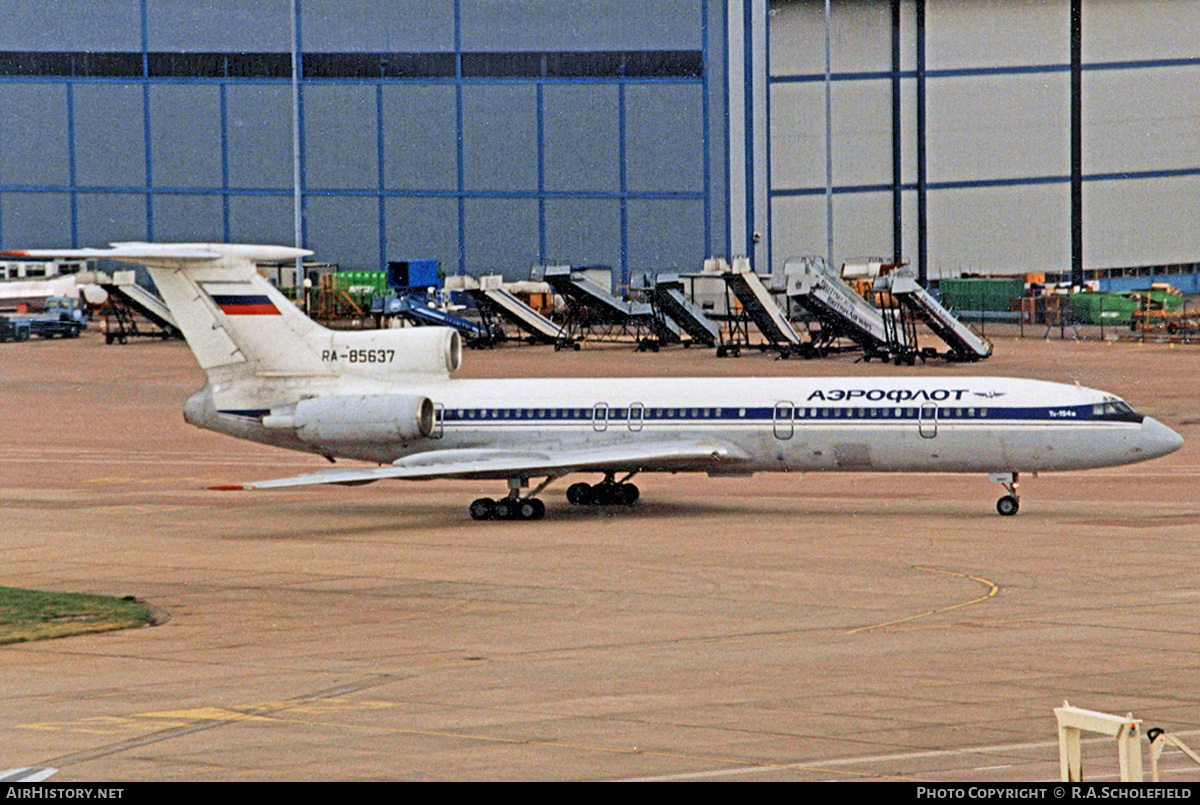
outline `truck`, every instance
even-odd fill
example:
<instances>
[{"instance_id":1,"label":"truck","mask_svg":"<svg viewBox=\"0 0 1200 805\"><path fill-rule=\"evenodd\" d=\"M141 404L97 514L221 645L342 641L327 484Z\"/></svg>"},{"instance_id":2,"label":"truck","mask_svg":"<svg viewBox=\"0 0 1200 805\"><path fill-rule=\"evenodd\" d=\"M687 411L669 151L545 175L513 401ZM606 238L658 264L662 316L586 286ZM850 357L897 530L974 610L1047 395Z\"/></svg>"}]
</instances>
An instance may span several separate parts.
<instances>
[{"instance_id":1,"label":"truck","mask_svg":"<svg viewBox=\"0 0 1200 805\"><path fill-rule=\"evenodd\" d=\"M31 330L29 321L24 319L19 319L6 316L0 316L0 342L13 341L24 341L29 339Z\"/></svg>"},{"instance_id":2,"label":"truck","mask_svg":"<svg viewBox=\"0 0 1200 805\"><path fill-rule=\"evenodd\" d=\"M42 310L36 313L25 313L0 317L4 321L0 326L0 340L25 341L33 334L45 339L59 336L76 339L87 326L88 318L86 309L80 300L68 297L48 297Z\"/></svg>"}]
</instances>

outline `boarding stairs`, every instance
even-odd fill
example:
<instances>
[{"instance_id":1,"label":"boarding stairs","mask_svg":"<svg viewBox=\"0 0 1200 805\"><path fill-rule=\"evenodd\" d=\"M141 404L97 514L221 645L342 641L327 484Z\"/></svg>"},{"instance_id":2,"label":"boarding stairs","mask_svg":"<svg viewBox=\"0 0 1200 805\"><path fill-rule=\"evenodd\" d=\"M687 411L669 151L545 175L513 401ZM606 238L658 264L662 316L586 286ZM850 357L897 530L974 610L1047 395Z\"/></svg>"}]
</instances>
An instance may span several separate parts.
<instances>
[{"instance_id":1,"label":"boarding stairs","mask_svg":"<svg viewBox=\"0 0 1200 805\"><path fill-rule=\"evenodd\" d=\"M971 362L989 358L994 346L985 338L978 335L943 306L927 291L920 285L911 270L902 269L876 278L875 287L876 291L886 291L900 304L907 313L919 319L950 348L944 355L945 359L958 362Z\"/></svg>"},{"instance_id":2,"label":"boarding stairs","mask_svg":"<svg viewBox=\"0 0 1200 805\"><path fill-rule=\"evenodd\" d=\"M761 279L751 268L747 258L735 258L732 268L722 275L728 293L732 293L740 305L740 313L732 313L734 305L726 305L730 310L730 343L718 347L718 354L738 354L741 347L748 345L748 323L752 322L767 340L769 347L778 350L782 358L794 353L804 351L804 340L792 327L787 317Z\"/></svg>"},{"instance_id":3,"label":"boarding stairs","mask_svg":"<svg viewBox=\"0 0 1200 805\"><path fill-rule=\"evenodd\" d=\"M557 342L563 327L549 319L503 287L501 275L480 277L480 287L468 291L484 319L485 327L499 317L512 324L524 332L531 343L553 344ZM493 329L498 325L492 323Z\"/></svg>"},{"instance_id":4,"label":"boarding stairs","mask_svg":"<svg viewBox=\"0 0 1200 805\"><path fill-rule=\"evenodd\" d=\"M153 337L165 339L181 336L181 331L166 304L154 293L136 283L136 271L118 271L113 273L111 281L100 283L100 287L108 294L105 324L106 343L125 343L129 337ZM139 327L139 316L154 325L156 329L146 330Z\"/></svg>"},{"instance_id":5,"label":"boarding stairs","mask_svg":"<svg viewBox=\"0 0 1200 805\"><path fill-rule=\"evenodd\" d=\"M626 301L568 266L547 266L543 279L565 300L567 309L563 325L555 343L555 349L570 348L578 350L583 339L600 342L625 342L632 340L640 349L677 339L677 335L656 325L652 306L647 303Z\"/></svg>"},{"instance_id":6,"label":"boarding stairs","mask_svg":"<svg viewBox=\"0 0 1200 805\"><path fill-rule=\"evenodd\" d=\"M907 360L910 364L918 353L914 329L903 321L899 310L878 308L865 299L830 269L821 257L806 257L786 261L787 297L807 309L821 324L820 344L828 345L838 338L847 338L864 350L864 360L893 358L898 362Z\"/></svg>"},{"instance_id":7,"label":"boarding stairs","mask_svg":"<svg viewBox=\"0 0 1200 805\"><path fill-rule=\"evenodd\" d=\"M390 298L385 306L386 313L400 316L417 325L450 327L458 331L468 345L474 347L492 346L504 338L503 331L483 323L469 320L456 315L433 304L422 294L409 294Z\"/></svg>"},{"instance_id":8,"label":"boarding stairs","mask_svg":"<svg viewBox=\"0 0 1200 805\"><path fill-rule=\"evenodd\" d=\"M669 274L656 276L650 289L651 301L657 316L664 316L676 324L682 333L686 333L693 343L697 343L709 347L717 346L721 339L720 328L701 309L688 300L683 291L683 282L677 274Z\"/></svg>"}]
</instances>

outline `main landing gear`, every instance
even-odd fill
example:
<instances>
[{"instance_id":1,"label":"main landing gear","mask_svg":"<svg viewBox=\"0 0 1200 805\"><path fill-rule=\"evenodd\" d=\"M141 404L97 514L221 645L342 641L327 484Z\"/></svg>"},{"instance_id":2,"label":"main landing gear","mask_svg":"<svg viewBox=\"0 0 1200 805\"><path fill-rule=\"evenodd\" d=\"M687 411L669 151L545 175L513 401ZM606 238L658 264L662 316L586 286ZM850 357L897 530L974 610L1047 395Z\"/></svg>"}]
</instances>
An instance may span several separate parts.
<instances>
[{"instance_id":1,"label":"main landing gear","mask_svg":"<svg viewBox=\"0 0 1200 805\"><path fill-rule=\"evenodd\" d=\"M469 508L470 515L475 520L520 520L529 521L543 519L545 512L545 505L540 499L529 497L524 498L508 496L499 500L493 500L489 498L481 498L473 501Z\"/></svg>"},{"instance_id":2,"label":"main landing gear","mask_svg":"<svg viewBox=\"0 0 1200 805\"><path fill-rule=\"evenodd\" d=\"M545 505L537 496L552 482L561 476L550 476L527 495L522 497L521 488L528 485L528 479L524 477L508 478L509 494L501 499L480 498L472 502L468 510L473 520L509 520L532 521L543 519L545 512ZM640 492L637 486L627 481L636 473L631 472L618 482L611 472L606 474L604 481L597 484L577 483L567 488L566 497L571 504L585 506L605 506L610 505L631 506L639 499Z\"/></svg>"},{"instance_id":3,"label":"main landing gear","mask_svg":"<svg viewBox=\"0 0 1200 805\"><path fill-rule=\"evenodd\" d=\"M631 506L639 499L640 492L637 486L627 481L635 474L630 472L621 482L614 481L614 473L606 473L605 480L595 486L583 482L574 484L567 489L567 499L571 504L583 506L596 505L614 505Z\"/></svg>"},{"instance_id":4,"label":"main landing gear","mask_svg":"<svg viewBox=\"0 0 1200 805\"><path fill-rule=\"evenodd\" d=\"M531 521L543 519L545 513L545 504L535 496L559 476L550 476L527 496L521 497L520 492L521 488L528 484L528 479L520 476L508 478L509 494L500 500L493 500L489 498L481 498L473 501L469 508L470 517L475 520L514 520Z\"/></svg>"},{"instance_id":5,"label":"main landing gear","mask_svg":"<svg viewBox=\"0 0 1200 805\"><path fill-rule=\"evenodd\" d=\"M1019 496L1017 492L1019 475L1016 471L1011 473L995 473L990 476L991 480L1002 484L1009 493L998 500L996 506L998 513L1003 516L1013 516L1019 511Z\"/></svg>"}]
</instances>

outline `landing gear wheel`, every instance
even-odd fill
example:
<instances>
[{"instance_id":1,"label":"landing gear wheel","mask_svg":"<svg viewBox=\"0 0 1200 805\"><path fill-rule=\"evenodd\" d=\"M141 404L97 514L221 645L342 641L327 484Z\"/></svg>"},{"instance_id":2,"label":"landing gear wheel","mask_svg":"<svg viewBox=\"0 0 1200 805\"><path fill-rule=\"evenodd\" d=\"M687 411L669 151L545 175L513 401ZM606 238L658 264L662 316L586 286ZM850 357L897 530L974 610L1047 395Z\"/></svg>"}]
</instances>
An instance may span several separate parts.
<instances>
[{"instance_id":1,"label":"landing gear wheel","mask_svg":"<svg viewBox=\"0 0 1200 805\"><path fill-rule=\"evenodd\" d=\"M631 506L640 498L640 491L635 484L624 482L618 483L609 479L593 486L583 482L574 484L568 487L566 494L568 501L574 505L590 506L594 505L603 506L617 505Z\"/></svg>"},{"instance_id":2,"label":"landing gear wheel","mask_svg":"<svg viewBox=\"0 0 1200 805\"><path fill-rule=\"evenodd\" d=\"M493 519L500 520L510 520L517 519L519 515L518 506L519 501L509 498L506 498L496 501L493 511Z\"/></svg>"},{"instance_id":3,"label":"landing gear wheel","mask_svg":"<svg viewBox=\"0 0 1200 805\"><path fill-rule=\"evenodd\" d=\"M494 515L496 503L494 500L487 498L481 498L474 501L470 504L469 511L472 519L479 521L492 519Z\"/></svg>"},{"instance_id":4,"label":"landing gear wheel","mask_svg":"<svg viewBox=\"0 0 1200 805\"><path fill-rule=\"evenodd\" d=\"M1005 495L998 500L996 506L998 513L1003 516L1013 516L1019 511L1019 501L1017 497L1010 495Z\"/></svg>"},{"instance_id":5,"label":"landing gear wheel","mask_svg":"<svg viewBox=\"0 0 1200 805\"><path fill-rule=\"evenodd\" d=\"M998 512L1001 516L1011 516L1016 514L1019 508L1019 497L1018 493L1019 473L1014 471L992 473L990 477L992 481L1002 484L1007 493L997 501L996 507Z\"/></svg>"},{"instance_id":6,"label":"landing gear wheel","mask_svg":"<svg viewBox=\"0 0 1200 805\"><path fill-rule=\"evenodd\" d=\"M568 502L574 505L590 505L594 499L592 486L583 482L571 485L567 490L566 495Z\"/></svg>"},{"instance_id":7,"label":"landing gear wheel","mask_svg":"<svg viewBox=\"0 0 1200 805\"><path fill-rule=\"evenodd\" d=\"M611 482L603 482L593 487L593 504L603 506L611 505L616 502L615 497L616 484Z\"/></svg>"},{"instance_id":8,"label":"landing gear wheel","mask_svg":"<svg viewBox=\"0 0 1200 805\"><path fill-rule=\"evenodd\" d=\"M592 487L593 503L600 505L611 505L630 506L634 504L640 496L640 492L635 484L626 483L605 482Z\"/></svg>"},{"instance_id":9,"label":"landing gear wheel","mask_svg":"<svg viewBox=\"0 0 1200 805\"><path fill-rule=\"evenodd\" d=\"M536 498L528 498L519 501L516 510L518 519L528 521L539 520L543 518L545 513L545 506L543 502Z\"/></svg>"}]
</instances>

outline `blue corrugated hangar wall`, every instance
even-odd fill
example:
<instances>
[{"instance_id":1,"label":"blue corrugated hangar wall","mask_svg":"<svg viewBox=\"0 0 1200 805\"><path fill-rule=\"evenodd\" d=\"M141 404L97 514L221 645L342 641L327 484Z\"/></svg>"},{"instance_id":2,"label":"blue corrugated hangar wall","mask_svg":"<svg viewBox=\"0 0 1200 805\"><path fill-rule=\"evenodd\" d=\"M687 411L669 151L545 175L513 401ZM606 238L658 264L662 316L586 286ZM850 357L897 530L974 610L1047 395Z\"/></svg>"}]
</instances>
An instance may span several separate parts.
<instances>
[{"instance_id":1,"label":"blue corrugated hangar wall","mask_svg":"<svg viewBox=\"0 0 1200 805\"><path fill-rule=\"evenodd\" d=\"M11 248L98 244L123 239L295 242L294 176L299 175L300 239L322 259L359 270L409 258L437 258L449 273L525 275L533 263L608 264L624 275L697 268L704 255L751 255L758 271L780 267L790 255L898 256L936 277L963 271L1068 271L1079 255L1088 268L1194 263L1200 258L1200 147L1200 4L1191 0L831 0L829 82L825 70L825 0L388 0L7 0L0 30L0 245ZM299 57L299 171L293 169L292 52ZM1073 63L1073 8L1081 11L1080 61ZM1080 92L1078 143L1073 142L1073 84ZM832 148L824 145L827 85Z\"/></svg>"},{"instance_id":2,"label":"blue corrugated hangar wall","mask_svg":"<svg viewBox=\"0 0 1200 805\"><path fill-rule=\"evenodd\" d=\"M303 244L345 268L374 269L393 259L437 258L449 273L494 273L523 278L534 263L607 264L623 272L691 269L726 244L724 8L720 0L555 2L551 0L120 0L10 0L0 34L0 244L7 248L97 245L120 239L294 242L292 51L300 52L299 172Z\"/></svg>"}]
</instances>

